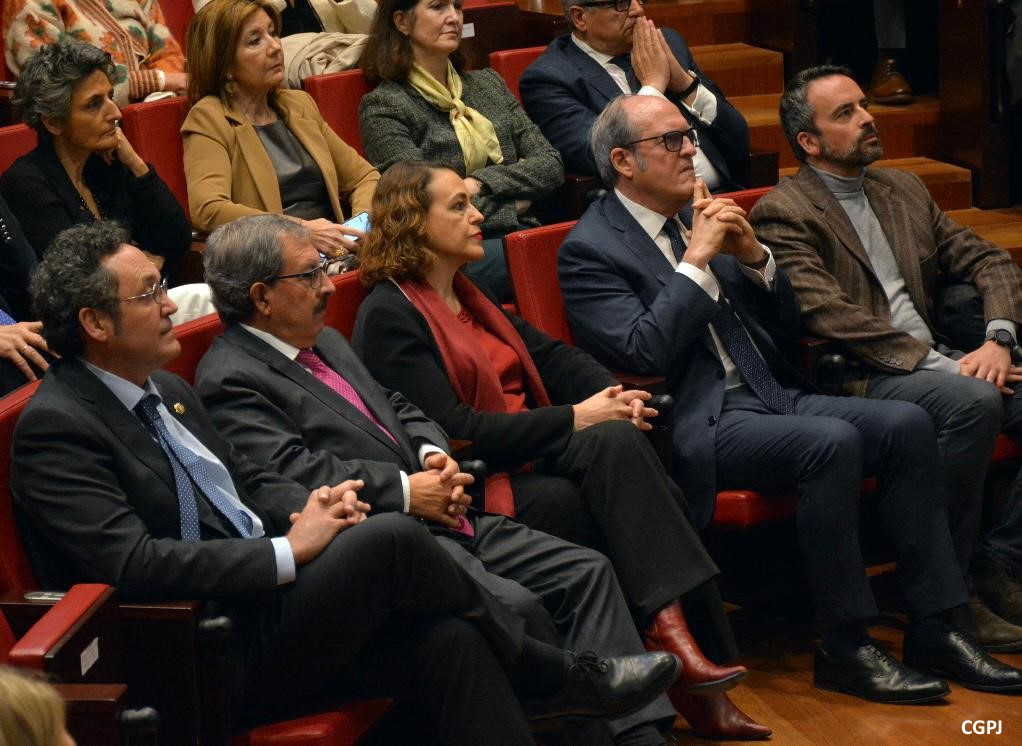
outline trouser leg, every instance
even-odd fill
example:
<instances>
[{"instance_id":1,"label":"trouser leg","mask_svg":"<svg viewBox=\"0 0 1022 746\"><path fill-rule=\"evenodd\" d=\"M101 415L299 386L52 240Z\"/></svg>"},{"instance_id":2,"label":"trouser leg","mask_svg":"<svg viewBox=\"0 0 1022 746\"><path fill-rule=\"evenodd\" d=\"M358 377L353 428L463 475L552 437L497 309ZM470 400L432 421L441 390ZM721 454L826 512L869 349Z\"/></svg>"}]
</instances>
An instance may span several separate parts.
<instances>
[{"instance_id":1,"label":"trouser leg","mask_svg":"<svg viewBox=\"0 0 1022 746\"><path fill-rule=\"evenodd\" d=\"M1022 578L1022 470L1016 476L1011 488L1006 496L999 515L995 517L992 528L981 539L976 552L987 560L995 562L1012 571L1015 576ZM1005 433L1014 438L1022 440L1022 385L1016 387L1016 395L1003 399L1003 429Z\"/></svg>"},{"instance_id":2,"label":"trouser leg","mask_svg":"<svg viewBox=\"0 0 1022 746\"><path fill-rule=\"evenodd\" d=\"M828 627L873 617L877 612L862 561L858 530L862 467L862 444L858 431L850 424L834 417L800 415L796 400L796 416L770 414L755 395L741 389L728 392L717 426L716 461L718 489L752 488L769 493L798 490L797 530L799 545L820 625Z\"/></svg>"},{"instance_id":3,"label":"trouser leg","mask_svg":"<svg viewBox=\"0 0 1022 746\"><path fill-rule=\"evenodd\" d=\"M906 401L919 405L930 415L936 427L938 458L931 459L929 483L933 481L933 472L942 470L946 481L949 504L948 518L954 544L962 571L966 572L978 538L982 513L983 485L987 473L995 439L1001 425L1002 411L1001 394L988 382L968 377L930 371L918 371L905 375L878 375L873 378L867 393L868 398Z\"/></svg>"},{"instance_id":4,"label":"trouser leg","mask_svg":"<svg viewBox=\"0 0 1022 746\"><path fill-rule=\"evenodd\" d=\"M593 650L603 657L640 654L644 649L609 561L598 552L571 544L506 518L485 515L476 517L473 552L487 571L516 582L540 599L552 619L566 648L577 651ZM636 714L609 723L611 733L617 733L635 725L673 717L674 711L663 694Z\"/></svg>"},{"instance_id":5,"label":"trouser leg","mask_svg":"<svg viewBox=\"0 0 1022 746\"><path fill-rule=\"evenodd\" d=\"M797 411L837 417L852 425L860 434L864 474L877 477L879 487L877 498L882 529L895 550L896 576L909 616L917 620L967 602L968 594L952 542L947 520L947 494L943 479L933 478L934 458L936 449L933 422L926 412L914 404L898 401L879 402L855 397L804 396L797 405Z\"/></svg>"},{"instance_id":6,"label":"trouser leg","mask_svg":"<svg viewBox=\"0 0 1022 746\"><path fill-rule=\"evenodd\" d=\"M444 551L425 527L407 516L387 514L376 516L343 532L313 561L298 569L297 580L266 599L253 600L248 614L236 613L238 619L254 621L256 629L241 630L248 643L245 701L254 711L302 702L321 692L348 667L380 629L397 620L412 630L454 617L473 623L485 637L494 656L507 671L518 666L524 638L524 622L479 585ZM309 666L310 654L315 656L318 665Z\"/></svg>"}]
</instances>

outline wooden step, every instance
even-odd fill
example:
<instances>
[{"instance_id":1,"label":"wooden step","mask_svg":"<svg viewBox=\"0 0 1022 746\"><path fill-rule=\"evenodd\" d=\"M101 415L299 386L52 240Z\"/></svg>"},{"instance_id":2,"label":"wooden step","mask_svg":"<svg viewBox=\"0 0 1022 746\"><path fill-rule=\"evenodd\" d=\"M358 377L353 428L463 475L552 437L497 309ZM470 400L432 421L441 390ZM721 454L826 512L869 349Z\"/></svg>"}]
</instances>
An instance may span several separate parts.
<instances>
[{"instance_id":1,"label":"wooden step","mask_svg":"<svg viewBox=\"0 0 1022 746\"><path fill-rule=\"evenodd\" d=\"M656 25L674 29L683 36L690 46L742 42L748 38L747 18L748 0L649 0L644 7L645 15L653 20ZM556 36L567 32L567 24L563 12L561 0L517 0L518 7L523 12L523 23L530 38L530 45L546 44Z\"/></svg>"},{"instance_id":2,"label":"wooden step","mask_svg":"<svg viewBox=\"0 0 1022 746\"><path fill-rule=\"evenodd\" d=\"M920 157L883 159L872 164L879 168L895 168L914 173L921 178L935 201L941 209L946 211L967 209L972 206L971 173L968 169L928 158ZM779 177L793 175L798 171L798 167L788 167L779 169Z\"/></svg>"},{"instance_id":3,"label":"wooden step","mask_svg":"<svg viewBox=\"0 0 1022 746\"><path fill-rule=\"evenodd\" d=\"M732 43L698 46L692 47L691 51L702 72L712 80L728 97L776 93L781 93L784 85L784 62L782 53L741 43Z\"/></svg>"},{"instance_id":4,"label":"wooden step","mask_svg":"<svg viewBox=\"0 0 1022 746\"><path fill-rule=\"evenodd\" d=\"M981 210L976 208L950 211L948 215L957 222L971 228L979 235L1011 253L1017 264L1022 264L1022 207Z\"/></svg>"},{"instance_id":5,"label":"wooden step","mask_svg":"<svg viewBox=\"0 0 1022 746\"><path fill-rule=\"evenodd\" d=\"M893 106L873 105L871 109L882 137L885 153L888 158L927 157L936 157L936 138L939 115L939 101L933 97L917 96L915 103L905 106ZM784 168L798 165L780 127L778 108L780 94L760 94L762 95L727 97L742 114L749 125L751 152L776 151L780 154L779 167Z\"/></svg>"}]
</instances>

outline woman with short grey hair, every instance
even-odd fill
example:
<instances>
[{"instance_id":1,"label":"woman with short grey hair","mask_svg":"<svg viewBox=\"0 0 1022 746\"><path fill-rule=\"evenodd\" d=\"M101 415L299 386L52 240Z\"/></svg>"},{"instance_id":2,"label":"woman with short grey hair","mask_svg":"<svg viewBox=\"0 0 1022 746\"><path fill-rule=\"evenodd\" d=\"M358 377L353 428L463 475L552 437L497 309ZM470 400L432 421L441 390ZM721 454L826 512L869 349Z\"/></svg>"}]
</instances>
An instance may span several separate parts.
<instances>
[{"instance_id":1,"label":"woman with short grey hair","mask_svg":"<svg viewBox=\"0 0 1022 746\"><path fill-rule=\"evenodd\" d=\"M55 236L68 227L102 219L119 221L127 230L131 241L150 254L156 264L173 273L191 241L191 229L180 205L152 167L140 158L119 128L120 110L112 99L114 66L108 53L83 42L64 39L41 49L24 64L13 99L25 123L37 130L39 141L36 149L16 160L0 179L0 190L40 259Z\"/></svg>"}]
</instances>

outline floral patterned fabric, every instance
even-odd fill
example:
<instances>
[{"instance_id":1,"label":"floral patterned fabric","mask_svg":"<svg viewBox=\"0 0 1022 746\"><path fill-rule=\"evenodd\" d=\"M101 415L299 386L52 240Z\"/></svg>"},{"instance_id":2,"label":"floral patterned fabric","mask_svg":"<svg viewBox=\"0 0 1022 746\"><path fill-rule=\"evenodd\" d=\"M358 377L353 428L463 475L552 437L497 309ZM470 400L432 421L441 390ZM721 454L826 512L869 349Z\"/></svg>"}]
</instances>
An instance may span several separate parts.
<instances>
[{"instance_id":1,"label":"floral patterned fabric","mask_svg":"<svg viewBox=\"0 0 1022 746\"><path fill-rule=\"evenodd\" d=\"M157 0L3 0L3 29L6 45L6 64L16 77L28 59L37 49L66 35L95 45L110 53L116 66L114 97L119 105L139 100L160 89L160 76L155 71L184 72L184 57L180 46L166 26L163 12Z\"/></svg>"}]
</instances>

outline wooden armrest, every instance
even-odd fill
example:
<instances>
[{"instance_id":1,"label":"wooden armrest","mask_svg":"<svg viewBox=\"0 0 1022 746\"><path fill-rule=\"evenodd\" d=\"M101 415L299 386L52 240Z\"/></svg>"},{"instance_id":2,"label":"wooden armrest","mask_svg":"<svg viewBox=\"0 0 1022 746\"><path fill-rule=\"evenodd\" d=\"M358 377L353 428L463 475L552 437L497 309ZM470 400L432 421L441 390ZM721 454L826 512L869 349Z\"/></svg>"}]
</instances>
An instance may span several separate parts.
<instances>
[{"instance_id":1,"label":"wooden armrest","mask_svg":"<svg viewBox=\"0 0 1022 746\"><path fill-rule=\"evenodd\" d=\"M847 366L845 358L840 352L840 346L833 341L811 336L806 336L797 340L795 354L796 358L795 363L796 367L806 379L812 382L824 393L831 395L842 395L844 377Z\"/></svg>"}]
</instances>

